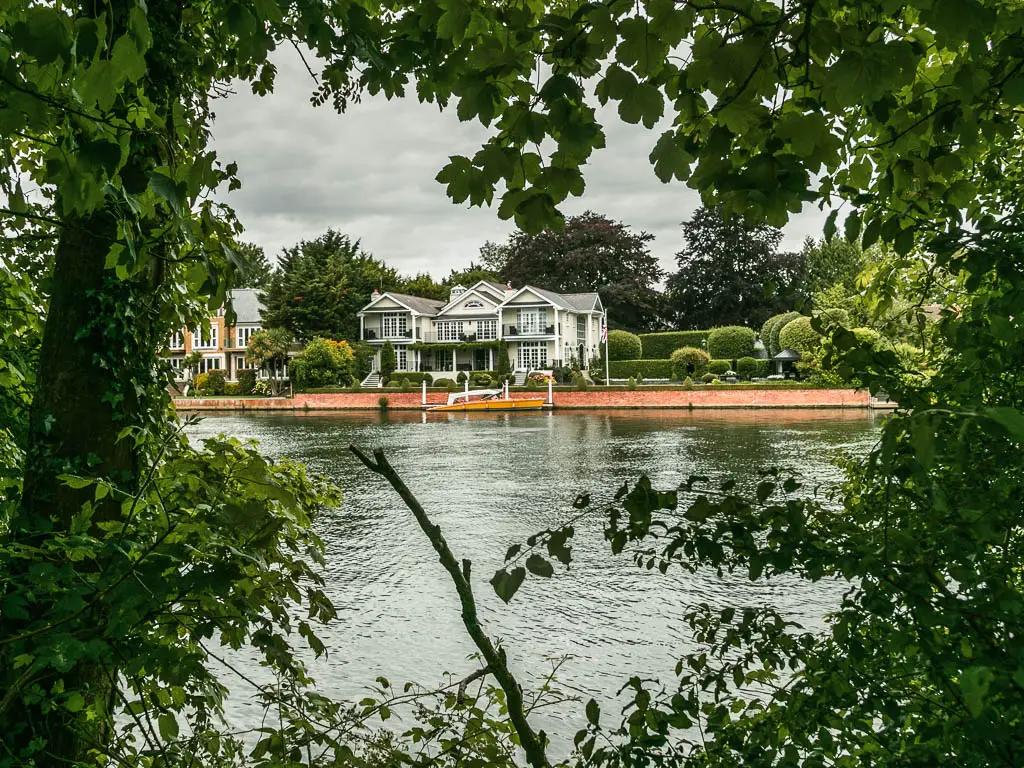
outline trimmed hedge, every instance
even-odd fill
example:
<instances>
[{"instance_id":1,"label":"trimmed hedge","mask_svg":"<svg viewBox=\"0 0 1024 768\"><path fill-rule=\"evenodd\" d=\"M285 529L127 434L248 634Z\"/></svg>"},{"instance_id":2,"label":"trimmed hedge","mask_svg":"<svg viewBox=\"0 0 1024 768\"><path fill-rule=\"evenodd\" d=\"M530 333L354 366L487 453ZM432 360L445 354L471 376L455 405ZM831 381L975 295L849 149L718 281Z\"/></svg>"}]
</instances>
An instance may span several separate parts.
<instances>
[{"instance_id":1,"label":"trimmed hedge","mask_svg":"<svg viewBox=\"0 0 1024 768\"><path fill-rule=\"evenodd\" d=\"M698 330L694 331L676 331L640 334L639 337L645 359L668 359L675 350L682 347L689 347L702 348L703 344L707 339L710 331L706 330Z\"/></svg>"},{"instance_id":2,"label":"trimmed hedge","mask_svg":"<svg viewBox=\"0 0 1024 768\"><path fill-rule=\"evenodd\" d=\"M719 376L723 375L732 368L732 360L714 359L708 363L707 368L708 372Z\"/></svg>"},{"instance_id":3,"label":"trimmed hedge","mask_svg":"<svg viewBox=\"0 0 1024 768\"><path fill-rule=\"evenodd\" d=\"M392 374L390 385L396 385L402 378L413 384L420 384L425 380L429 386L434 382L432 373L422 372L410 372L400 371Z\"/></svg>"},{"instance_id":4,"label":"trimmed hedge","mask_svg":"<svg viewBox=\"0 0 1024 768\"><path fill-rule=\"evenodd\" d=\"M786 324L782 329L779 335L779 341L780 349L793 349L802 353L811 353L820 346L822 338L820 334L811 327L811 317L800 316Z\"/></svg>"},{"instance_id":5,"label":"trimmed hedge","mask_svg":"<svg viewBox=\"0 0 1024 768\"><path fill-rule=\"evenodd\" d=\"M776 316L770 319L771 326L768 339L762 339L772 358L781 351L779 339L779 335L783 327L789 322L802 316L799 312L788 312Z\"/></svg>"},{"instance_id":6,"label":"trimmed hedge","mask_svg":"<svg viewBox=\"0 0 1024 768\"><path fill-rule=\"evenodd\" d=\"M635 360L609 361L609 375L613 378L661 378L668 379L672 378L672 365L669 359L637 359Z\"/></svg>"},{"instance_id":7,"label":"trimmed hedge","mask_svg":"<svg viewBox=\"0 0 1024 768\"><path fill-rule=\"evenodd\" d=\"M637 336L624 330L610 330L608 334L608 341L607 348L610 361L643 359L641 339Z\"/></svg>"},{"instance_id":8,"label":"trimmed hedge","mask_svg":"<svg viewBox=\"0 0 1024 768\"><path fill-rule=\"evenodd\" d=\"M769 373L770 365L768 360L762 360L751 357L743 357L738 360L736 370L740 377L746 379L766 377Z\"/></svg>"},{"instance_id":9,"label":"trimmed hedge","mask_svg":"<svg viewBox=\"0 0 1024 768\"><path fill-rule=\"evenodd\" d=\"M741 357L752 356L754 352L755 333L752 329L740 326L727 326L712 329L708 336L707 350L712 359L736 360Z\"/></svg>"},{"instance_id":10,"label":"trimmed hedge","mask_svg":"<svg viewBox=\"0 0 1024 768\"><path fill-rule=\"evenodd\" d=\"M672 352L670 358L672 365L673 378L681 380L689 376L700 377L705 371L710 359L707 353L702 349L694 347L683 347Z\"/></svg>"}]
</instances>

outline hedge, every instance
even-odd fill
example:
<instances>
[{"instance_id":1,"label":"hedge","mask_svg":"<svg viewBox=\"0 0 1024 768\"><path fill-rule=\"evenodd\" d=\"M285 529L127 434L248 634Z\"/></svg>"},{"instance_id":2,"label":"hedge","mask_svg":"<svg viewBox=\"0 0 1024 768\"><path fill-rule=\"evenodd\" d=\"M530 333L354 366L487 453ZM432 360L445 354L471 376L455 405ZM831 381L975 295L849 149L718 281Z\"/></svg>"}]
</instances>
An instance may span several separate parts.
<instances>
[{"instance_id":1,"label":"hedge","mask_svg":"<svg viewBox=\"0 0 1024 768\"><path fill-rule=\"evenodd\" d=\"M790 312L776 316L775 321L771 327L770 332L770 338L767 340L763 340L772 357L780 353L782 349L779 338L782 328L791 321L803 316L797 312Z\"/></svg>"},{"instance_id":2,"label":"hedge","mask_svg":"<svg viewBox=\"0 0 1024 768\"><path fill-rule=\"evenodd\" d=\"M642 346L639 336L622 330L610 330L608 334L607 348L610 361L643 359Z\"/></svg>"},{"instance_id":3,"label":"hedge","mask_svg":"<svg viewBox=\"0 0 1024 768\"><path fill-rule=\"evenodd\" d=\"M671 361L667 359L636 359L634 360L609 361L609 375L613 378L636 378L640 375L644 378L656 378L671 379Z\"/></svg>"},{"instance_id":4,"label":"hedge","mask_svg":"<svg viewBox=\"0 0 1024 768\"><path fill-rule=\"evenodd\" d=\"M752 357L743 357L738 360L736 370L740 377L746 379L767 377L770 369L769 360L756 359Z\"/></svg>"},{"instance_id":5,"label":"hedge","mask_svg":"<svg viewBox=\"0 0 1024 768\"><path fill-rule=\"evenodd\" d=\"M752 356L754 351L755 333L752 329L740 326L728 326L712 329L708 336L707 352L714 359L735 360L741 357Z\"/></svg>"},{"instance_id":6,"label":"hedge","mask_svg":"<svg viewBox=\"0 0 1024 768\"><path fill-rule=\"evenodd\" d=\"M719 376L723 375L728 371L732 369L732 360L714 359L708 363L707 368L708 372Z\"/></svg>"},{"instance_id":7,"label":"hedge","mask_svg":"<svg viewBox=\"0 0 1024 768\"><path fill-rule=\"evenodd\" d=\"M672 364L673 379L682 380L688 376L699 377L705 372L709 359L708 354L702 349L694 347L683 347L672 352L669 359Z\"/></svg>"},{"instance_id":8,"label":"hedge","mask_svg":"<svg viewBox=\"0 0 1024 768\"><path fill-rule=\"evenodd\" d=\"M389 384L393 386L397 384L401 379L405 379L412 384L421 384L425 379L429 386L434 381L432 373L422 372L415 372L397 371L392 374Z\"/></svg>"},{"instance_id":9,"label":"hedge","mask_svg":"<svg viewBox=\"0 0 1024 768\"><path fill-rule=\"evenodd\" d=\"M697 330L695 331L677 331L642 334L638 335L641 342L644 359L668 359L673 351L682 347L692 347L701 348L711 332L707 330Z\"/></svg>"},{"instance_id":10,"label":"hedge","mask_svg":"<svg viewBox=\"0 0 1024 768\"><path fill-rule=\"evenodd\" d=\"M821 344L822 336L811 327L811 318L801 316L787 323L782 329L779 335L779 343L780 349L793 349L802 353L808 353L814 351Z\"/></svg>"}]
</instances>

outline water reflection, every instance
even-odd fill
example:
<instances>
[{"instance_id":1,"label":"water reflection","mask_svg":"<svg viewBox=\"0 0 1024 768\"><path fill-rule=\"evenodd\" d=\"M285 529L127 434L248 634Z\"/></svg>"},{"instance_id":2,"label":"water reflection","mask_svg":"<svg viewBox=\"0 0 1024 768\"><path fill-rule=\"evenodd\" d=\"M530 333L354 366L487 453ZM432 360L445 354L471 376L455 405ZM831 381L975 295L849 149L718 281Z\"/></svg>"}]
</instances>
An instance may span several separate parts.
<instances>
[{"instance_id":1,"label":"water reflection","mask_svg":"<svg viewBox=\"0 0 1024 768\"><path fill-rule=\"evenodd\" d=\"M317 523L328 546L328 590L341 615L323 634L330 654L313 668L326 694L358 698L377 675L432 684L447 670L463 676L474 668L466 658L474 650L459 621L459 602L429 543L391 489L361 466L346 446L381 447L443 531L457 557L471 557L481 617L493 636L503 637L514 669L544 671L543 658L571 654L559 677L566 686L607 700L630 674L670 676L675 662L689 641L681 616L696 602L738 606L770 603L805 625L816 625L835 602L839 586L810 586L789 580L752 584L743 577L651 573L636 569L626 557L612 557L603 543L599 516L584 518L576 527L574 565L551 580L528 579L511 607L502 605L485 582L500 564L506 547L569 516L572 499L584 489L597 498L609 498L620 484L646 471L656 486L675 486L693 473L718 479L730 474L752 486L758 468L774 465L799 467L812 484L834 484L839 475L828 459L837 448L863 456L875 441L877 418L862 411L622 411L436 414L390 412L217 415L206 418L189 432L195 439L220 433L259 440L267 454L298 459L337 482L344 491L344 504ZM548 711L540 725L565 737L580 725L577 708L570 713ZM232 716L245 720L247 708L241 704Z\"/></svg>"}]
</instances>

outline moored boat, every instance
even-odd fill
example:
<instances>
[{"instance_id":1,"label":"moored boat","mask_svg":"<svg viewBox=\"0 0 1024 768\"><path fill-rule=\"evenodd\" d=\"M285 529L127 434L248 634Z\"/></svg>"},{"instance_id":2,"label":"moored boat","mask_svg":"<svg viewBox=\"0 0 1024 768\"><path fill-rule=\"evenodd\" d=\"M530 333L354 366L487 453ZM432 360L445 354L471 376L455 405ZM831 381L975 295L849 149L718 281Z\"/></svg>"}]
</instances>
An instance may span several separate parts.
<instances>
[{"instance_id":1,"label":"moored boat","mask_svg":"<svg viewBox=\"0 0 1024 768\"><path fill-rule=\"evenodd\" d=\"M473 390L450 394L446 404L427 408L428 411L447 412L488 411L537 410L542 408L545 402L543 397L514 399L505 396L502 390Z\"/></svg>"}]
</instances>

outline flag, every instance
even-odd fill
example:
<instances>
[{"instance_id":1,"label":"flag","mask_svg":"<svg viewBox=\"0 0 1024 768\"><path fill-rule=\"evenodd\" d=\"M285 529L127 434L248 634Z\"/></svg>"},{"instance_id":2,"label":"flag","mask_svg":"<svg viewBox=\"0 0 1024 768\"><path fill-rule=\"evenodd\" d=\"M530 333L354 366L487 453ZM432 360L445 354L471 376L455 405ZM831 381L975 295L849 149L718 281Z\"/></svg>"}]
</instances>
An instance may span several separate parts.
<instances>
[{"instance_id":1,"label":"flag","mask_svg":"<svg viewBox=\"0 0 1024 768\"><path fill-rule=\"evenodd\" d=\"M606 321L603 317L601 328L601 343L607 343L607 326Z\"/></svg>"}]
</instances>

